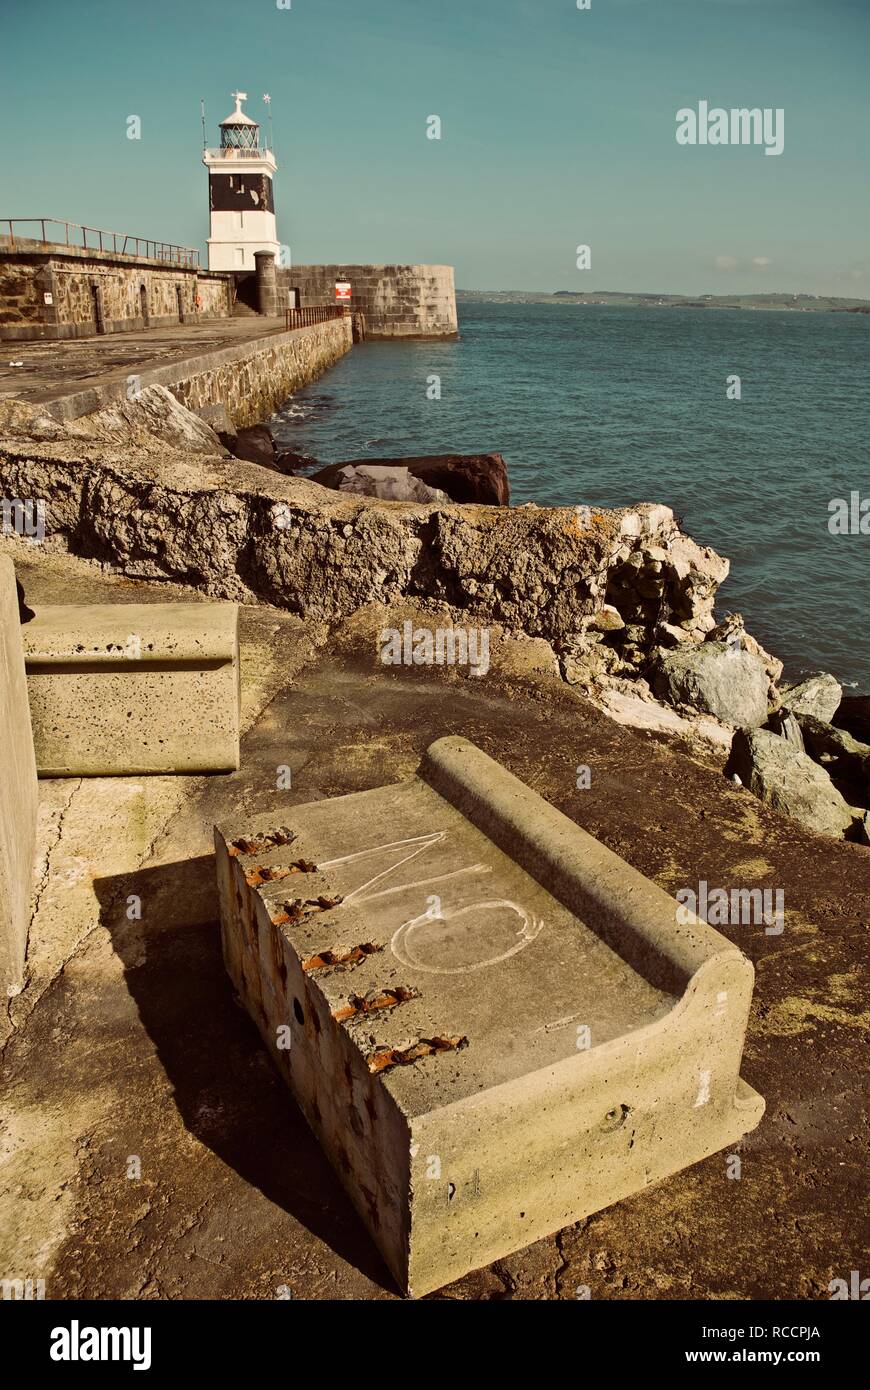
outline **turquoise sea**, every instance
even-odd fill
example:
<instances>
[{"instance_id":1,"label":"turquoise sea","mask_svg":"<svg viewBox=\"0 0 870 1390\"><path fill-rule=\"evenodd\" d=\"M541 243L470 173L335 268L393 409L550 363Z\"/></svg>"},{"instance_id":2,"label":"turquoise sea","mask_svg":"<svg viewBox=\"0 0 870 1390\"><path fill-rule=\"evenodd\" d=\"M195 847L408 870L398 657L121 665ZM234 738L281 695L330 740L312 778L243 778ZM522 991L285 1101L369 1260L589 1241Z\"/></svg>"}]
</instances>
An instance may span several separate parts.
<instances>
[{"instance_id":1,"label":"turquoise sea","mask_svg":"<svg viewBox=\"0 0 870 1390\"><path fill-rule=\"evenodd\" d=\"M790 676L824 668L839 676L851 693L870 693L870 634L867 617L870 570L870 535L831 535L828 504L835 498L870 497L870 314L491 303L460 301L460 339L452 343L372 343L359 345L326 375L287 402L271 423L281 441L326 463L355 458L447 452L502 452L508 464L514 502L613 506L653 500L671 505L688 533L732 559L732 574L720 592L719 612L741 611L752 634L784 660ZM726 399L726 377L740 376L742 400ZM440 400L426 397L431 376L440 377Z\"/></svg>"}]
</instances>

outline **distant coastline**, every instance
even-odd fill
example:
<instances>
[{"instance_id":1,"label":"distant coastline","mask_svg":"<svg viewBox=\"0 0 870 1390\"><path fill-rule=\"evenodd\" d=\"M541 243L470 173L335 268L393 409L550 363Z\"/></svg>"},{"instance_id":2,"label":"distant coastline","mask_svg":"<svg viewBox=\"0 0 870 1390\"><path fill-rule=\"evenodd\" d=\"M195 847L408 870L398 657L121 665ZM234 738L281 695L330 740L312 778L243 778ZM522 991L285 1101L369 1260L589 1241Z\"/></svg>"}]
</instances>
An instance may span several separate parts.
<instances>
[{"instance_id":1,"label":"distant coastline","mask_svg":"<svg viewBox=\"0 0 870 1390\"><path fill-rule=\"evenodd\" d=\"M506 290L493 291L456 289L457 301L519 304L530 303L577 307L600 305L616 307L667 308L718 308L810 312L837 312L870 313L870 300L842 297L776 293L737 295L719 295L707 294L696 296L666 294L618 292L597 290L586 292L561 290L553 292Z\"/></svg>"}]
</instances>

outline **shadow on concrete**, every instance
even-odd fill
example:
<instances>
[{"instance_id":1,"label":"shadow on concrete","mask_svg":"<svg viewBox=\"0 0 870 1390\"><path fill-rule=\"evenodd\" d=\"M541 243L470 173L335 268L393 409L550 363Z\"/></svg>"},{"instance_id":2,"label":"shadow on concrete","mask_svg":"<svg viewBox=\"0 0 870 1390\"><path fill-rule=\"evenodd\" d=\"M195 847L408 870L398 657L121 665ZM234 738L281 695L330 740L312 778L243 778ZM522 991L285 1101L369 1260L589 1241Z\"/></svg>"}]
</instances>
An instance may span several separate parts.
<instances>
[{"instance_id":1,"label":"shadow on concrete","mask_svg":"<svg viewBox=\"0 0 870 1390\"><path fill-rule=\"evenodd\" d=\"M219 921L201 920L195 904L214 904L214 856L208 855L96 880L102 923L110 933L115 951L124 965L126 983L169 1081L185 1128L232 1169L374 1283L395 1294L395 1287L376 1249L234 991L223 964ZM130 894L142 900L142 919L127 919Z\"/></svg>"}]
</instances>

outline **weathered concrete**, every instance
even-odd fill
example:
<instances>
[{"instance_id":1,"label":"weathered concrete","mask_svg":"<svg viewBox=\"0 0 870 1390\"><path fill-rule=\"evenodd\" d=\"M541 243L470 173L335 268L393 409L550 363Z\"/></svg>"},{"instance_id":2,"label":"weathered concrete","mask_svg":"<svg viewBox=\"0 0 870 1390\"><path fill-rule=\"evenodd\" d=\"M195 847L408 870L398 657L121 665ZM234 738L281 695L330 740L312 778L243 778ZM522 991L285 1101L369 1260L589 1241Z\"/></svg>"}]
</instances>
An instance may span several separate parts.
<instances>
[{"instance_id":1,"label":"weathered concrete","mask_svg":"<svg viewBox=\"0 0 870 1390\"><path fill-rule=\"evenodd\" d=\"M401 1289L422 1295L734 1143L760 1121L764 1101L738 1078L754 972L741 952L701 920L677 925L675 902L464 739L451 738L430 746L418 780L223 826L215 836L225 960L232 979Z\"/></svg>"},{"instance_id":2,"label":"weathered concrete","mask_svg":"<svg viewBox=\"0 0 870 1390\"><path fill-rule=\"evenodd\" d=\"M18 990L23 978L28 925L30 919L37 816L37 782L23 658L15 573L11 559L0 555L0 727L3 735L2 774L0 778L0 999L5 1000L10 990Z\"/></svg>"},{"instance_id":3,"label":"weathered concrete","mask_svg":"<svg viewBox=\"0 0 870 1390\"><path fill-rule=\"evenodd\" d=\"M22 630L35 755L40 777L123 775L166 772L229 771L239 766L239 704L238 611L235 604L81 605L41 606Z\"/></svg>"},{"instance_id":4,"label":"weathered concrete","mask_svg":"<svg viewBox=\"0 0 870 1390\"><path fill-rule=\"evenodd\" d=\"M47 542L102 559L132 577L191 582L210 595L245 602L257 598L317 620L348 616L367 603L418 597L449 604L478 624L495 623L550 640L568 638L589 623L601 608L613 573L621 574L635 554L642 568L651 549L664 554L657 577L663 597L637 620L636 632L652 634L662 601L678 606L687 615L713 607L717 576L728 564L678 531L671 509L656 503L612 511L393 503L347 494L241 462L173 451L157 442L131 459L127 451L73 440L39 443L19 438L0 439L0 488L8 498L48 498Z\"/></svg>"},{"instance_id":5,"label":"weathered concrete","mask_svg":"<svg viewBox=\"0 0 870 1390\"><path fill-rule=\"evenodd\" d=\"M10 1003L14 1033L3 1056L0 1163L0 1270L46 1280L46 1298L207 1299L381 1300L395 1296L393 1281L233 992L221 959L211 826L240 812L252 818L274 805L277 766L292 765L287 807L411 778L427 745L446 732L464 733L670 894L697 882L784 887L786 926L780 937L746 925L720 929L756 962L757 978L744 1063L746 1077L769 1101L765 1122L739 1145L459 1281L434 1299L575 1301L584 1286L593 1299L827 1299L830 1278L861 1268L866 1242L866 1152L859 1140L868 1124L864 1055L868 1015L865 950L870 849L814 836L721 779L721 760L683 752L684 742L619 728L555 676L543 642L506 641L483 682L444 666L393 670L374 663L375 634L387 623L439 621L431 611L370 609L331 631L261 604L241 611L244 740L242 770L222 777L115 778L42 782L42 878L28 956L28 987ZM31 603L196 600L194 591L122 578L82 559L0 538L0 551L12 554ZM578 759L593 769L590 789L576 789ZM131 892L144 901L141 922L126 917ZM129 1177L128 1156L141 1158L141 1178Z\"/></svg>"},{"instance_id":6,"label":"weathered concrete","mask_svg":"<svg viewBox=\"0 0 870 1390\"><path fill-rule=\"evenodd\" d=\"M95 338L76 343L28 344L15 351L23 367L0 366L0 395L10 395L45 407L46 413L58 420L68 421L129 399L130 395L150 385L169 387L180 402L191 408L223 402L235 425L253 424L267 418L286 397L321 374L353 346L351 320L342 318L284 332L283 319L254 318L126 334L121 338Z\"/></svg>"}]
</instances>

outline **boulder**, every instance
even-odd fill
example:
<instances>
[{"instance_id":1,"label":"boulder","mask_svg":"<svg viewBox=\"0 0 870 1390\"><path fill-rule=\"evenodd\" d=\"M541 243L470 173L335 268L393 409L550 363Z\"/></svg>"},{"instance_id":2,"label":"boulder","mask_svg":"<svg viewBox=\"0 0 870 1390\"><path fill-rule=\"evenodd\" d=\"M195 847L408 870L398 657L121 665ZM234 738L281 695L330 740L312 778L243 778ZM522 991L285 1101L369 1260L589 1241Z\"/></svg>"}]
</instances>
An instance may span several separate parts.
<instances>
[{"instance_id":1,"label":"boulder","mask_svg":"<svg viewBox=\"0 0 870 1390\"><path fill-rule=\"evenodd\" d=\"M52 419L43 407L15 399L0 401L0 436L25 438L37 441L87 440L124 446L137 445L152 449L161 444L199 454L225 456L227 452L216 432L196 413L188 409L163 385L151 385L143 388L131 398L123 398L96 411L65 422Z\"/></svg>"},{"instance_id":2,"label":"boulder","mask_svg":"<svg viewBox=\"0 0 870 1390\"><path fill-rule=\"evenodd\" d=\"M238 429L233 452L237 458L268 468L274 468L276 459L276 447L270 431L264 424Z\"/></svg>"},{"instance_id":3,"label":"boulder","mask_svg":"<svg viewBox=\"0 0 870 1390\"><path fill-rule=\"evenodd\" d=\"M419 478L411 474L407 468L362 464L356 465L348 464L340 468L337 474L337 490L376 498L387 501L408 502L449 502L449 498L441 491L428 485Z\"/></svg>"},{"instance_id":4,"label":"boulder","mask_svg":"<svg viewBox=\"0 0 870 1390\"><path fill-rule=\"evenodd\" d=\"M46 413L45 407L14 398L0 400L0 437L7 438L19 437L37 441L52 441L68 438L66 426Z\"/></svg>"},{"instance_id":5,"label":"boulder","mask_svg":"<svg viewBox=\"0 0 870 1390\"><path fill-rule=\"evenodd\" d=\"M870 810L857 815L853 824L853 828L851 838L856 842L863 845L870 845Z\"/></svg>"},{"instance_id":6,"label":"boulder","mask_svg":"<svg viewBox=\"0 0 870 1390\"><path fill-rule=\"evenodd\" d=\"M591 619L590 626L597 631L606 632L623 631L626 626L621 616L616 608L608 604L604 604L600 610Z\"/></svg>"},{"instance_id":7,"label":"boulder","mask_svg":"<svg viewBox=\"0 0 870 1390\"><path fill-rule=\"evenodd\" d=\"M817 673L796 685L784 687L781 692L781 703L797 714L808 714L826 722L831 722L840 704L842 696L842 687L833 676L827 673Z\"/></svg>"},{"instance_id":8,"label":"boulder","mask_svg":"<svg viewBox=\"0 0 870 1390\"><path fill-rule=\"evenodd\" d=\"M301 469L316 466L316 460L295 450L284 448L276 442L267 426L257 425L240 429L235 432L233 441L229 446L234 456L244 461L253 463L280 473L286 476L295 476Z\"/></svg>"},{"instance_id":9,"label":"boulder","mask_svg":"<svg viewBox=\"0 0 870 1390\"><path fill-rule=\"evenodd\" d=\"M93 413L79 417L65 426L69 438L91 439L124 446L135 444L153 446L155 440L176 449L214 456L226 456L227 452L214 430L201 418L178 401L171 391L161 385L145 386L129 399L123 398Z\"/></svg>"},{"instance_id":10,"label":"boulder","mask_svg":"<svg viewBox=\"0 0 870 1390\"><path fill-rule=\"evenodd\" d=\"M232 453L235 449L238 431L232 421L223 402L203 405L193 412L208 425L217 435L223 445Z\"/></svg>"},{"instance_id":11,"label":"boulder","mask_svg":"<svg viewBox=\"0 0 870 1390\"><path fill-rule=\"evenodd\" d=\"M620 659L616 651L602 643L602 633L589 630L568 637L558 644L559 663L563 679L569 684L588 688L605 680L619 665Z\"/></svg>"},{"instance_id":12,"label":"boulder","mask_svg":"<svg viewBox=\"0 0 870 1390\"><path fill-rule=\"evenodd\" d=\"M862 696L847 696L843 698L831 722L837 727L849 732L857 739L865 743L870 743L870 695Z\"/></svg>"},{"instance_id":13,"label":"boulder","mask_svg":"<svg viewBox=\"0 0 870 1390\"><path fill-rule=\"evenodd\" d=\"M785 707L773 712L770 716L765 727L770 731L787 740L802 752L806 751L800 725L795 715Z\"/></svg>"},{"instance_id":14,"label":"boulder","mask_svg":"<svg viewBox=\"0 0 870 1390\"><path fill-rule=\"evenodd\" d=\"M682 647L672 651L657 650L653 655L650 682L655 694L675 706L688 706L712 715L724 723L742 726L761 725L768 717L768 678L763 661L756 655L722 643L706 642L698 646Z\"/></svg>"},{"instance_id":15,"label":"boulder","mask_svg":"<svg viewBox=\"0 0 870 1390\"><path fill-rule=\"evenodd\" d=\"M722 642L739 647L760 658L764 664L772 687L776 685L783 671L783 662L766 651L756 639L746 631L742 615L738 613L729 613L721 623L711 628L705 636L705 640Z\"/></svg>"},{"instance_id":16,"label":"boulder","mask_svg":"<svg viewBox=\"0 0 870 1390\"><path fill-rule=\"evenodd\" d=\"M277 470L286 476L295 476L301 471L316 468L318 461L310 456L295 450L281 447L280 441L275 441L276 452L274 465Z\"/></svg>"},{"instance_id":17,"label":"boulder","mask_svg":"<svg viewBox=\"0 0 870 1390\"><path fill-rule=\"evenodd\" d=\"M684 628L665 622L660 622L655 630L655 638L658 644L665 648L671 648L695 641L692 633Z\"/></svg>"},{"instance_id":18,"label":"boulder","mask_svg":"<svg viewBox=\"0 0 870 1390\"><path fill-rule=\"evenodd\" d=\"M800 728L806 750L811 757L824 768L836 782L844 784L843 789L868 804L868 795L870 791L870 746L855 739L847 732L808 714L799 714L794 716Z\"/></svg>"},{"instance_id":19,"label":"boulder","mask_svg":"<svg viewBox=\"0 0 870 1390\"><path fill-rule=\"evenodd\" d=\"M787 740L768 730L740 728L735 733L725 773L729 776L736 774L747 789L772 808L798 821L809 829L832 838L842 838L853 826L853 811L834 786L825 770Z\"/></svg>"},{"instance_id":20,"label":"boulder","mask_svg":"<svg viewBox=\"0 0 870 1390\"><path fill-rule=\"evenodd\" d=\"M451 454L387 459L377 458L352 460L328 466L311 475L312 480L325 486L345 490L338 481L343 469L349 466L355 468L375 466L384 469L404 469L429 487L443 493L448 500L459 503L473 503L491 505L509 505L510 489L506 465L502 456L497 453L475 455Z\"/></svg>"}]
</instances>

